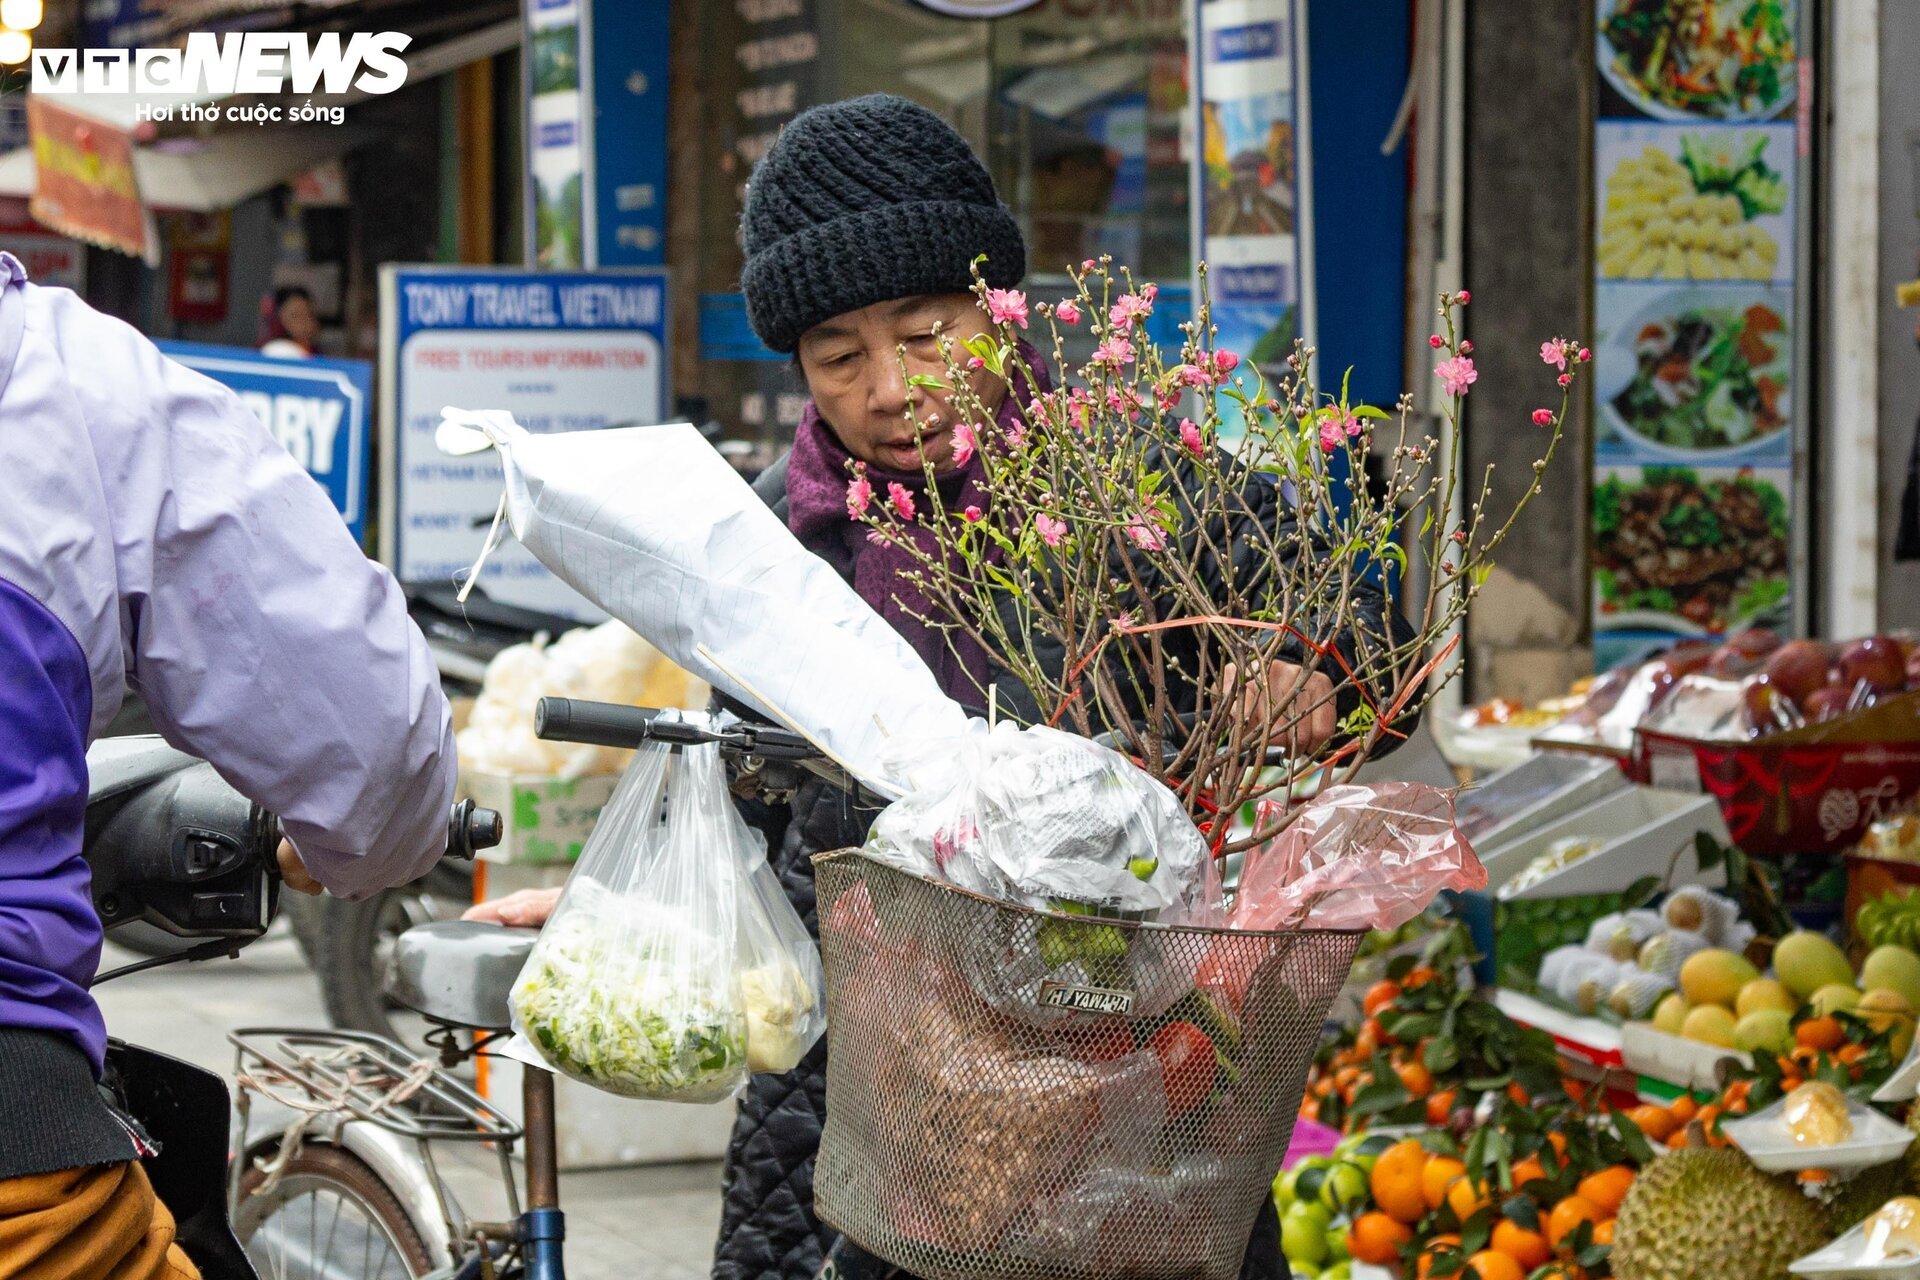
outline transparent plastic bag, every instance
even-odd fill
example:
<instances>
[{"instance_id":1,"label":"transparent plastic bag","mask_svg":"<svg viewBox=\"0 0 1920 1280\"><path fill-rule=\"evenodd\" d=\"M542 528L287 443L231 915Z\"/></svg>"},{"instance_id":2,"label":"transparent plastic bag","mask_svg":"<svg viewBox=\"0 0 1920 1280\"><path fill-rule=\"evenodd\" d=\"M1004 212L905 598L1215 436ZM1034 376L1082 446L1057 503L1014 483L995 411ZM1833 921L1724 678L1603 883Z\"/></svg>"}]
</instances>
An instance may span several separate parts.
<instances>
[{"instance_id":1,"label":"transparent plastic bag","mask_svg":"<svg viewBox=\"0 0 1920 1280\"><path fill-rule=\"evenodd\" d=\"M1206 842L1174 794L1115 751L1059 730L1001 723L990 730L977 720L961 735L924 741L888 762L910 790L883 812L873 826L865 851L876 860L1000 900L1035 908L1198 926L1217 926L1224 913L1219 877Z\"/></svg>"},{"instance_id":2,"label":"transparent plastic bag","mask_svg":"<svg viewBox=\"0 0 1920 1280\"><path fill-rule=\"evenodd\" d=\"M1249 853L1228 922L1235 929L1274 930L1295 927L1330 929L1393 929L1420 914L1440 891L1484 889L1487 874L1454 822L1453 803L1449 793L1423 784L1395 783L1330 787L1274 839ZM1265 802L1258 821L1270 824L1273 805Z\"/></svg>"},{"instance_id":3,"label":"transparent plastic bag","mask_svg":"<svg viewBox=\"0 0 1920 1280\"><path fill-rule=\"evenodd\" d=\"M697 1103L722 1101L739 1091L752 1071L789 1069L814 1044L825 1024L819 955L766 867L763 848L731 807L714 745L678 749L651 746L636 753L584 848L581 859L512 991L513 1027L552 1070L626 1097Z\"/></svg>"}]
</instances>

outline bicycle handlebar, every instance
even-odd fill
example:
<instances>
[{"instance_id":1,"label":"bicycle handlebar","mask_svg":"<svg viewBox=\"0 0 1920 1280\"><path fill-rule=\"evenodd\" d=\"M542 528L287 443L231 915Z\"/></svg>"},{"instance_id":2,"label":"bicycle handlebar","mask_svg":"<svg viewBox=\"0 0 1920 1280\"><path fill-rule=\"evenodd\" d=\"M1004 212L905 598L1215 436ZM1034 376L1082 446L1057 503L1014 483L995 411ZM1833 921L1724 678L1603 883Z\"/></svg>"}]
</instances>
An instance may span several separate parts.
<instances>
[{"instance_id":1,"label":"bicycle handlebar","mask_svg":"<svg viewBox=\"0 0 1920 1280\"><path fill-rule=\"evenodd\" d=\"M799 734L769 726L737 722L714 727L685 717L678 710L640 707L555 697L541 697L536 706L534 731L537 738L632 750L648 743L675 745L718 743L723 754L800 762L822 759L820 751Z\"/></svg>"}]
</instances>

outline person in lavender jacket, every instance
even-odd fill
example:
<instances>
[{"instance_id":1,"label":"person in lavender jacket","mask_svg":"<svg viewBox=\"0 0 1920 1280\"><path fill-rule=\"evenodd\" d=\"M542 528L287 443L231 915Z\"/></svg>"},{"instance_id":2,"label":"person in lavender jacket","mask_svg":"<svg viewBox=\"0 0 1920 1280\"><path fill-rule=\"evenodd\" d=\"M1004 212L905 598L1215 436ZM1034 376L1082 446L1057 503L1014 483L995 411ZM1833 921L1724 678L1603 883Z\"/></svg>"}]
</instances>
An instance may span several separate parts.
<instances>
[{"instance_id":1,"label":"person in lavender jacket","mask_svg":"<svg viewBox=\"0 0 1920 1280\"><path fill-rule=\"evenodd\" d=\"M138 694L167 741L212 763L240 792L283 817L281 864L289 886L358 898L420 877L442 853L456 767L450 712L431 656L390 573L366 559L323 492L228 389L166 358L133 328L93 311L67 290L35 287L13 255L0 253L0 1275L175 1277L195 1275L137 1162L135 1138L97 1091L107 1030L88 990L103 946L82 854L87 744L111 722L129 690Z\"/></svg>"}]
</instances>

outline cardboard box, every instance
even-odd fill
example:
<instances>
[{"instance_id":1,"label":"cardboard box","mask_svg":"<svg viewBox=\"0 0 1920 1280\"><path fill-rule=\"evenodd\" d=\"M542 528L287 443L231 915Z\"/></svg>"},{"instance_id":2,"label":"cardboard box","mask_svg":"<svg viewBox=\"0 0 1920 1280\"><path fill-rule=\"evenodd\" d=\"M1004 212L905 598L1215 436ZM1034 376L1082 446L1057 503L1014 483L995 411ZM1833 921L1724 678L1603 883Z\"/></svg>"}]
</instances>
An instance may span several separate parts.
<instances>
[{"instance_id":1,"label":"cardboard box","mask_svg":"<svg viewBox=\"0 0 1920 1280\"><path fill-rule=\"evenodd\" d=\"M535 776L505 776L476 772L463 773L462 790L478 804L502 813L504 838L496 847L481 851L477 857L486 862L535 866L570 865L578 859L586 841L618 781L618 775L595 775L572 780Z\"/></svg>"}]
</instances>

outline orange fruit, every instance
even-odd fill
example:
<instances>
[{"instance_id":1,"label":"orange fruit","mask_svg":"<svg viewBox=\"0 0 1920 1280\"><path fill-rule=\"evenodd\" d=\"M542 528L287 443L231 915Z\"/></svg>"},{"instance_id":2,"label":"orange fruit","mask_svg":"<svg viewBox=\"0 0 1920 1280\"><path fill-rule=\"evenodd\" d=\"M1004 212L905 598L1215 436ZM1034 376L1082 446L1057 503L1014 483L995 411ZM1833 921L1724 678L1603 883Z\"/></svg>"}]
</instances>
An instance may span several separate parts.
<instances>
[{"instance_id":1,"label":"orange fruit","mask_svg":"<svg viewBox=\"0 0 1920 1280\"><path fill-rule=\"evenodd\" d=\"M1587 1280L1587 1273L1575 1263L1560 1261L1554 1263L1531 1280Z\"/></svg>"},{"instance_id":2,"label":"orange fruit","mask_svg":"<svg viewBox=\"0 0 1920 1280\"><path fill-rule=\"evenodd\" d=\"M1697 1114L1699 1104L1691 1093L1683 1093L1677 1097L1668 1105L1667 1110L1677 1126L1683 1126Z\"/></svg>"},{"instance_id":3,"label":"orange fruit","mask_svg":"<svg viewBox=\"0 0 1920 1280\"><path fill-rule=\"evenodd\" d=\"M1445 1124L1452 1112L1458 1091L1450 1088L1436 1091L1427 1096L1426 1107L1426 1120L1431 1125L1437 1126Z\"/></svg>"},{"instance_id":4,"label":"orange fruit","mask_svg":"<svg viewBox=\"0 0 1920 1280\"><path fill-rule=\"evenodd\" d=\"M1462 1224L1489 1203L1485 1190L1475 1186L1468 1176L1462 1175L1454 1179L1447 1188L1446 1201Z\"/></svg>"},{"instance_id":5,"label":"orange fruit","mask_svg":"<svg viewBox=\"0 0 1920 1280\"><path fill-rule=\"evenodd\" d=\"M1418 1222L1427 1210L1422 1187L1424 1170L1429 1160L1428 1154L1418 1141L1409 1139L1395 1144L1379 1156L1370 1174L1370 1186L1375 1204L1391 1217L1410 1225Z\"/></svg>"},{"instance_id":6,"label":"orange fruit","mask_svg":"<svg viewBox=\"0 0 1920 1280\"><path fill-rule=\"evenodd\" d=\"M1395 1038L1385 1028L1377 1017L1369 1017L1363 1024L1363 1031L1369 1032L1376 1043L1382 1045L1390 1045L1395 1043Z\"/></svg>"},{"instance_id":7,"label":"orange fruit","mask_svg":"<svg viewBox=\"0 0 1920 1280\"><path fill-rule=\"evenodd\" d=\"M1844 1065L1851 1066L1857 1063L1867 1055L1867 1047L1861 1044L1852 1043L1841 1046L1834 1055L1838 1061Z\"/></svg>"},{"instance_id":8,"label":"orange fruit","mask_svg":"<svg viewBox=\"0 0 1920 1280\"><path fill-rule=\"evenodd\" d=\"M1541 1162L1537 1156L1530 1156L1511 1164L1512 1185L1517 1189L1524 1188L1528 1183L1545 1179L1547 1175Z\"/></svg>"},{"instance_id":9,"label":"orange fruit","mask_svg":"<svg viewBox=\"0 0 1920 1280\"><path fill-rule=\"evenodd\" d=\"M1696 1119L1709 1137L1717 1132L1717 1123L1723 1109L1716 1104L1709 1104L1702 1107L1696 1115Z\"/></svg>"},{"instance_id":10,"label":"orange fruit","mask_svg":"<svg viewBox=\"0 0 1920 1280\"><path fill-rule=\"evenodd\" d=\"M1452 1234L1445 1234L1436 1236L1429 1240L1420 1253L1417 1265L1417 1274L1420 1280L1427 1280L1434 1263L1436 1255L1443 1250L1457 1251L1461 1242L1460 1236Z\"/></svg>"},{"instance_id":11,"label":"orange fruit","mask_svg":"<svg viewBox=\"0 0 1920 1280\"><path fill-rule=\"evenodd\" d=\"M1379 1210L1362 1214L1352 1225L1347 1236L1348 1249L1354 1260L1375 1265L1398 1265L1401 1249L1414 1238L1411 1228Z\"/></svg>"},{"instance_id":12,"label":"orange fruit","mask_svg":"<svg viewBox=\"0 0 1920 1280\"><path fill-rule=\"evenodd\" d=\"M1520 1106L1525 1107L1530 1105L1530 1096L1525 1088L1517 1082L1511 1082L1505 1090L1506 1096Z\"/></svg>"},{"instance_id":13,"label":"orange fruit","mask_svg":"<svg viewBox=\"0 0 1920 1280\"><path fill-rule=\"evenodd\" d=\"M1595 1244L1610 1246L1613 1242L1615 1226L1615 1219L1609 1218L1596 1224L1593 1229L1592 1238Z\"/></svg>"},{"instance_id":14,"label":"orange fruit","mask_svg":"<svg viewBox=\"0 0 1920 1280\"><path fill-rule=\"evenodd\" d=\"M1570 1100L1577 1102L1583 1101L1587 1092L1587 1085L1583 1082L1570 1077L1562 1077L1562 1088Z\"/></svg>"},{"instance_id":15,"label":"orange fruit","mask_svg":"<svg viewBox=\"0 0 1920 1280\"><path fill-rule=\"evenodd\" d=\"M1428 1161L1422 1176L1423 1199L1428 1209L1436 1209L1446 1201L1448 1189L1454 1180L1464 1175L1466 1168L1463 1162L1447 1156L1436 1156Z\"/></svg>"},{"instance_id":16,"label":"orange fruit","mask_svg":"<svg viewBox=\"0 0 1920 1280\"><path fill-rule=\"evenodd\" d=\"M1688 1131L1683 1128L1675 1130L1665 1141L1665 1145L1671 1149L1680 1149L1686 1147L1689 1142Z\"/></svg>"},{"instance_id":17,"label":"orange fruit","mask_svg":"<svg viewBox=\"0 0 1920 1280\"><path fill-rule=\"evenodd\" d=\"M1415 989L1437 979L1439 975L1435 969L1423 966L1409 971L1403 979L1403 987L1407 990Z\"/></svg>"},{"instance_id":18,"label":"orange fruit","mask_svg":"<svg viewBox=\"0 0 1920 1280\"><path fill-rule=\"evenodd\" d=\"M1551 1247L1545 1237L1537 1231L1527 1229L1510 1220L1503 1218L1495 1224L1491 1237L1491 1248L1512 1258L1527 1272L1548 1262L1552 1255Z\"/></svg>"},{"instance_id":19,"label":"orange fruit","mask_svg":"<svg viewBox=\"0 0 1920 1280\"><path fill-rule=\"evenodd\" d=\"M1730 1108L1744 1105L1749 1097L1752 1085L1751 1080L1739 1080L1728 1086L1723 1097L1723 1102L1726 1107Z\"/></svg>"},{"instance_id":20,"label":"orange fruit","mask_svg":"<svg viewBox=\"0 0 1920 1280\"><path fill-rule=\"evenodd\" d=\"M1413 1097L1417 1099L1426 1097L1431 1091L1433 1086L1433 1078L1431 1073L1422 1063L1410 1062L1395 1068L1401 1083Z\"/></svg>"},{"instance_id":21,"label":"orange fruit","mask_svg":"<svg viewBox=\"0 0 1920 1280\"><path fill-rule=\"evenodd\" d=\"M1371 1058L1378 1049L1378 1044L1371 1031L1364 1026L1356 1037L1354 1048L1356 1054L1363 1059Z\"/></svg>"},{"instance_id":22,"label":"orange fruit","mask_svg":"<svg viewBox=\"0 0 1920 1280\"><path fill-rule=\"evenodd\" d=\"M1596 1222L1610 1215L1603 1212L1598 1205L1576 1193L1555 1205L1549 1216L1547 1235L1552 1246L1557 1249L1565 1238L1582 1222Z\"/></svg>"},{"instance_id":23,"label":"orange fruit","mask_svg":"<svg viewBox=\"0 0 1920 1280\"><path fill-rule=\"evenodd\" d=\"M1603 1217L1610 1217L1617 1213L1633 1182L1635 1175L1633 1170L1625 1166L1612 1166L1588 1175L1580 1180L1576 1189L1577 1196L1586 1199L1604 1210Z\"/></svg>"},{"instance_id":24,"label":"orange fruit","mask_svg":"<svg viewBox=\"0 0 1920 1280\"><path fill-rule=\"evenodd\" d=\"M1562 1133L1555 1131L1547 1135L1549 1143L1560 1160L1564 1163L1567 1149L1567 1140Z\"/></svg>"},{"instance_id":25,"label":"orange fruit","mask_svg":"<svg viewBox=\"0 0 1920 1280\"><path fill-rule=\"evenodd\" d=\"M1372 985L1367 991L1363 999L1363 1008L1366 1015L1372 1016L1395 1002L1403 991L1399 984L1389 980L1383 980Z\"/></svg>"},{"instance_id":26,"label":"orange fruit","mask_svg":"<svg viewBox=\"0 0 1920 1280\"><path fill-rule=\"evenodd\" d=\"M1838 1018L1831 1015L1825 1015L1803 1021L1795 1030L1796 1045L1807 1049L1819 1051L1832 1051L1839 1048L1845 1041L1845 1028Z\"/></svg>"},{"instance_id":27,"label":"orange fruit","mask_svg":"<svg viewBox=\"0 0 1920 1280\"><path fill-rule=\"evenodd\" d=\"M1828 1181L1831 1175L1829 1171L1817 1169L1807 1169L1799 1172L1798 1179L1801 1183L1818 1184Z\"/></svg>"},{"instance_id":28,"label":"orange fruit","mask_svg":"<svg viewBox=\"0 0 1920 1280\"><path fill-rule=\"evenodd\" d=\"M1632 1108L1625 1112L1626 1117L1636 1125L1651 1142L1663 1142L1679 1124L1672 1112L1658 1105L1644 1104Z\"/></svg>"},{"instance_id":29,"label":"orange fruit","mask_svg":"<svg viewBox=\"0 0 1920 1280\"><path fill-rule=\"evenodd\" d=\"M1489 1249L1475 1254L1468 1259L1466 1271L1480 1280L1526 1280L1526 1269L1508 1254Z\"/></svg>"}]
</instances>

